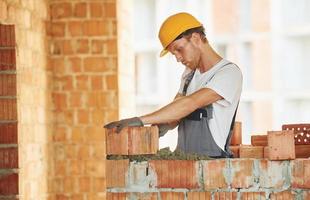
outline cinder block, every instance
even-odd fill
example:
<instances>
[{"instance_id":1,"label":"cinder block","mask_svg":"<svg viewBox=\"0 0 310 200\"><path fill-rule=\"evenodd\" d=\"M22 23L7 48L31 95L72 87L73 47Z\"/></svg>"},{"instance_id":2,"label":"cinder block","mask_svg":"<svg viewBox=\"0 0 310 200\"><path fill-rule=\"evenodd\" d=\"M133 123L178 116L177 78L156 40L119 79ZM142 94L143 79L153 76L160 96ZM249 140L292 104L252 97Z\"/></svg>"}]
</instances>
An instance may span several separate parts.
<instances>
[{"instance_id":1,"label":"cinder block","mask_svg":"<svg viewBox=\"0 0 310 200\"><path fill-rule=\"evenodd\" d=\"M18 174L14 173L10 174L8 174L2 175L0 177L0 194L3 195L17 195L18 193Z\"/></svg>"},{"instance_id":2,"label":"cinder block","mask_svg":"<svg viewBox=\"0 0 310 200\"><path fill-rule=\"evenodd\" d=\"M254 146L268 146L267 135L252 135L251 138L251 145Z\"/></svg>"},{"instance_id":3,"label":"cinder block","mask_svg":"<svg viewBox=\"0 0 310 200\"><path fill-rule=\"evenodd\" d=\"M213 160L203 161L203 172L204 188L205 190L214 189L228 188L228 185L225 179L225 176L224 176L226 168L226 160L222 159L220 160Z\"/></svg>"},{"instance_id":4,"label":"cinder block","mask_svg":"<svg viewBox=\"0 0 310 200\"><path fill-rule=\"evenodd\" d=\"M282 191L284 192L271 193L270 196L270 200L280 200L278 199L288 200L293 199L291 200L295 199L295 196L293 192L291 191Z\"/></svg>"},{"instance_id":5,"label":"cinder block","mask_svg":"<svg viewBox=\"0 0 310 200\"><path fill-rule=\"evenodd\" d=\"M253 171L254 161L251 159L232 159L231 162L232 179L231 186L233 188L239 189L240 188L248 188L254 185L254 178Z\"/></svg>"},{"instance_id":6,"label":"cinder block","mask_svg":"<svg viewBox=\"0 0 310 200\"><path fill-rule=\"evenodd\" d=\"M268 140L269 154L268 152L269 157L267 157L271 160L286 160L295 159L295 151L294 132L291 130L285 130L283 131L268 131L268 137L267 135Z\"/></svg>"},{"instance_id":7,"label":"cinder block","mask_svg":"<svg viewBox=\"0 0 310 200\"><path fill-rule=\"evenodd\" d=\"M185 196L186 195L182 192L160 192L160 194L161 200L184 200Z\"/></svg>"},{"instance_id":8,"label":"cinder block","mask_svg":"<svg viewBox=\"0 0 310 200\"><path fill-rule=\"evenodd\" d=\"M266 199L265 194L265 192L241 192L241 196L240 194L241 198L239 199L244 200L264 200Z\"/></svg>"},{"instance_id":9,"label":"cinder block","mask_svg":"<svg viewBox=\"0 0 310 200\"><path fill-rule=\"evenodd\" d=\"M259 160L259 183L262 188L272 188L279 189L283 188L286 183L286 179L289 178L283 175L287 173L287 166L286 162L282 161L282 162L275 161L271 161L267 159L263 159Z\"/></svg>"},{"instance_id":10,"label":"cinder block","mask_svg":"<svg viewBox=\"0 0 310 200\"><path fill-rule=\"evenodd\" d=\"M237 200L237 192L215 192L214 195L214 200Z\"/></svg>"},{"instance_id":11,"label":"cinder block","mask_svg":"<svg viewBox=\"0 0 310 200\"><path fill-rule=\"evenodd\" d=\"M0 169L18 168L18 148L16 147L9 147L5 148L0 148Z\"/></svg>"},{"instance_id":12,"label":"cinder block","mask_svg":"<svg viewBox=\"0 0 310 200\"><path fill-rule=\"evenodd\" d=\"M213 198L211 197L211 192L201 192L195 191L191 191L187 193L187 200L208 200Z\"/></svg>"},{"instance_id":13,"label":"cinder block","mask_svg":"<svg viewBox=\"0 0 310 200\"><path fill-rule=\"evenodd\" d=\"M128 172L129 164L129 160L125 159L127 160L106 160L106 184L107 188L115 187L124 188L126 184Z\"/></svg>"},{"instance_id":14,"label":"cinder block","mask_svg":"<svg viewBox=\"0 0 310 200\"><path fill-rule=\"evenodd\" d=\"M233 132L231 137L231 141L230 145L238 145L242 144L242 123L237 121L236 121L234 125L234 127Z\"/></svg>"},{"instance_id":15,"label":"cinder block","mask_svg":"<svg viewBox=\"0 0 310 200\"><path fill-rule=\"evenodd\" d=\"M229 147L232 153L233 153L233 157L235 158L239 158L240 155L239 154L240 146L239 145L237 146L231 146Z\"/></svg>"},{"instance_id":16,"label":"cinder block","mask_svg":"<svg viewBox=\"0 0 310 200\"><path fill-rule=\"evenodd\" d=\"M301 188L310 189L310 160L308 159L297 159L290 162L291 170L291 187L294 188Z\"/></svg>"},{"instance_id":17,"label":"cinder block","mask_svg":"<svg viewBox=\"0 0 310 200\"><path fill-rule=\"evenodd\" d=\"M198 183L199 179L198 174L198 162L191 160L152 160L148 162L150 167L149 170L153 170L156 174L157 178L157 185L154 185L158 188L185 188L192 189L199 188L199 184Z\"/></svg>"},{"instance_id":18,"label":"cinder block","mask_svg":"<svg viewBox=\"0 0 310 200\"><path fill-rule=\"evenodd\" d=\"M16 122L14 123L0 123L0 144L17 144L17 124Z\"/></svg>"},{"instance_id":19,"label":"cinder block","mask_svg":"<svg viewBox=\"0 0 310 200\"><path fill-rule=\"evenodd\" d=\"M263 158L264 154L263 151L264 151L264 147L262 146L253 146L241 145L240 148L239 153L239 157L242 158Z\"/></svg>"},{"instance_id":20,"label":"cinder block","mask_svg":"<svg viewBox=\"0 0 310 200\"><path fill-rule=\"evenodd\" d=\"M149 127L128 127L123 129L120 133L115 133L116 129L106 130L107 142L107 155L128 155L151 154L156 154L158 149L158 126L151 126Z\"/></svg>"}]
</instances>

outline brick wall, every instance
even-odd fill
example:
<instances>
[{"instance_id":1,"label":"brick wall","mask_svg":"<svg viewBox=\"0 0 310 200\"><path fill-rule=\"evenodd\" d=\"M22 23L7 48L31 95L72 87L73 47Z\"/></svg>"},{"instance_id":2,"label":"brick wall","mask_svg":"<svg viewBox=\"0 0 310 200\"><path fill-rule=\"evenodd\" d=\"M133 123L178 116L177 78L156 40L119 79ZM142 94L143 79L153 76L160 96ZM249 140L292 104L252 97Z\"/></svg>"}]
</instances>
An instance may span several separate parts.
<instances>
[{"instance_id":1,"label":"brick wall","mask_svg":"<svg viewBox=\"0 0 310 200\"><path fill-rule=\"evenodd\" d=\"M167 199L185 199L189 200L206 199L245 200L256 199L260 200L267 199L307 199L310 190L309 171L310 163L308 159L298 159L290 161L272 161L265 159L221 159L219 160L203 160L199 161L181 160L156 160L140 162L130 162L127 160L109 160L107 164L111 176L107 176L107 184L108 190L107 199L119 200L126 199L139 199L138 196L148 200Z\"/></svg>"},{"instance_id":2,"label":"brick wall","mask_svg":"<svg viewBox=\"0 0 310 200\"><path fill-rule=\"evenodd\" d=\"M14 25L15 31L15 39L14 46L16 46L16 78L12 80L16 90L16 100L17 115L13 118L18 121L15 125L2 129L11 134L11 131L18 132L18 137L13 136L14 143L18 143L18 156L10 157L8 153L4 154L5 159L18 158L18 178L16 175L7 177L0 183L10 188L18 186L18 191L9 189L7 190L19 194L18 199L41 199L46 196L47 186L47 162L49 158L47 155L47 139L51 124L49 108L51 105L47 96L49 88L49 84L51 76L46 70L46 47L45 24L44 22L47 18L47 8L46 1L18 1L0 0L0 23ZM10 83L10 80L0 79L6 83ZM5 138L1 137L1 140L8 141L9 138ZM10 152L17 152L16 151L10 148ZM11 199L15 199L13 195Z\"/></svg>"},{"instance_id":3,"label":"brick wall","mask_svg":"<svg viewBox=\"0 0 310 200\"><path fill-rule=\"evenodd\" d=\"M240 146L240 155L247 154L250 158L219 159L199 160L191 160L177 154L172 157L160 153L155 156L144 156L142 160L141 154L155 154L158 147L156 140L158 137L158 131L157 127L133 127L123 129L121 133L115 133L115 130L107 130L107 154L111 155L107 161L107 173L106 182L108 191L107 196L108 200L138 199L151 200L175 199L184 200L204 200L211 199L246 200L255 199L259 200L268 199L307 199L310 191L310 181L309 177L310 159L295 159L294 142L294 130L272 131L268 132L268 142L269 154L268 159L253 159L252 156L256 156L253 152L254 147L261 147L260 151L263 152L264 146L251 146L253 153L243 153ZM132 137L132 133L139 135L139 139ZM241 132L235 129L233 137L236 137L235 134ZM116 143L122 144L122 149L118 148ZM262 139L258 137L258 142L262 143ZM134 149L140 149L140 151L134 151ZM150 151L151 147L156 150ZM155 137L150 137L150 133ZM259 158L264 158L261 154ZM127 155L121 157L118 155Z\"/></svg>"},{"instance_id":4,"label":"brick wall","mask_svg":"<svg viewBox=\"0 0 310 200\"><path fill-rule=\"evenodd\" d=\"M52 133L50 155L54 155L49 162L50 167L48 185L50 199L105 199L105 144L105 137L102 125L106 122L118 119L118 62L116 4L115 0L94 0L90 1L74 0L59 1L51 0L49 4L50 20L47 24L49 68L53 73L53 78L51 98L53 102L54 128Z\"/></svg>"},{"instance_id":5,"label":"brick wall","mask_svg":"<svg viewBox=\"0 0 310 200\"><path fill-rule=\"evenodd\" d=\"M15 35L15 29L14 25L5 25L0 23L0 198L13 199L18 195L18 156L17 133L17 113L16 82L16 58Z\"/></svg>"},{"instance_id":6,"label":"brick wall","mask_svg":"<svg viewBox=\"0 0 310 200\"><path fill-rule=\"evenodd\" d=\"M12 83L17 89L17 114L10 115L10 120L18 121L18 125L6 127L0 126L0 134L18 130L18 152L19 176L11 175L0 180L0 188L4 187L6 191L17 193L16 189L7 189L8 184L17 189L17 180L19 188L19 199L105 199L105 144L102 124L118 118L118 58L117 35L116 4L115 0L94 0L90 1L74 0L44 0L40 1L32 0L23 1L15 0L0 0L0 24L10 24L15 26L16 40L16 81L13 80L15 76L1 74L0 84ZM16 156L6 156L10 154L16 154L17 135L11 138L6 136L0 137L0 143L9 143L11 139L16 146L11 146L0 153L0 157L16 159ZM1 161L1 167L16 167L16 163ZM6 87L0 87L3 94L8 91ZM3 108L0 112L0 116L5 116ZM6 98L3 103L8 103ZM8 104L14 106L13 102Z\"/></svg>"}]
</instances>

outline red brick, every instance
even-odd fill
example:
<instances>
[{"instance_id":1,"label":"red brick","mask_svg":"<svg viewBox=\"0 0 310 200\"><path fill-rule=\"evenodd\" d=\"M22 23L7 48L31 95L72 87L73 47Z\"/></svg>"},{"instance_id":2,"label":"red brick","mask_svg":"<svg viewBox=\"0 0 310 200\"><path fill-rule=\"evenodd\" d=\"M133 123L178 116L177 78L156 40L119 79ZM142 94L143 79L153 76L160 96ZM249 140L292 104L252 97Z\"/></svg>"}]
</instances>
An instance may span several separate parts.
<instances>
[{"instance_id":1,"label":"red brick","mask_svg":"<svg viewBox=\"0 0 310 200\"><path fill-rule=\"evenodd\" d=\"M291 200L295 199L295 196L292 191L282 191L284 192L271 193L270 196L270 200Z\"/></svg>"},{"instance_id":2,"label":"red brick","mask_svg":"<svg viewBox=\"0 0 310 200\"><path fill-rule=\"evenodd\" d=\"M6 169L13 168L18 168L18 151L17 147L9 147L7 148L0 148L0 168L8 168Z\"/></svg>"},{"instance_id":3,"label":"red brick","mask_svg":"<svg viewBox=\"0 0 310 200\"><path fill-rule=\"evenodd\" d=\"M308 191L303 191L302 195L302 199L306 200L310 200L310 191L306 190Z\"/></svg>"},{"instance_id":4,"label":"red brick","mask_svg":"<svg viewBox=\"0 0 310 200\"><path fill-rule=\"evenodd\" d=\"M259 160L259 174L260 186L263 188L274 188L279 189L283 187L284 186L286 177L282 175L285 174L287 169L284 162L271 161L266 159L261 159L263 160Z\"/></svg>"},{"instance_id":5,"label":"red brick","mask_svg":"<svg viewBox=\"0 0 310 200\"><path fill-rule=\"evenodd\" d=\"M116 75L109 75L106 77L107 89L110 90L118 90L118 76Z\"/></svg>"},{"instance_id":6,"label":"red brick","mask_svg":"<svg viewBox=\"0 0 310 200\"><path fill-rule=\"evenodd\" d=\"M214 195L214 200L237 200L237 192L215 192Z\"/></svg>"},{"instance_id":7,"label":"red brick","mask_svg":"<svg viewBox=\"0 0 310 200\"><path fill-rule=\"evenodd\" d=\"M0 123L0 144L17 144L17 123Z\"/></svg>"},{"instance_id":8,"label":"red brick","mask_svg":"<svg viewBox=\"0 0 310 200\"><path fill-rule=\"evenodd\" d=\"M268 145L267 136L268 135L252 135L251 138L251 145L254 146L266 146Z\"/></svg>"},{"instance_id":9,"label":"red brick","mask_svg":"<svg viewBox=\"0 0 310 200\"><path fill-rule=\"evenodd\" d=\"M18 174L14 173L15 174L9 174L1 175L0 178L0 194L3 195L14 195L18 194Z\"/></svg>"},{"instance_id":10,"label":"red brick","mask_svg":"<svg viewBox=\"0 0 310 200\"><path fill-rule=\"evenodd\" d=\"M85 58L84 61L84 68L85 72L102 72L106 70L107 68L105 59L102 57L88 57L90 58Z\"/></svg>"},{"instance_id":11,"label":"red brick","mask_svg":"<svg viewBox=\"0 0 310 200\"><path fill-rule=\"evenodd\" d=\"M233 153L233 157L235 158L239 158L240 156L239 157L240 146L231 146L229 147L232 153Z\"/></svg>"},{"instance_id":12,"label":"red brick","mask_svg":"<svg viewBox=\"0 0 310 200\"><path fill-rule=\"evenodd\" d=\"M295 148L296 158L309 158L310 156L310 145L295 145Z\"/></svg>"},{"instance_id":13,"label":"red brick","mask_svg":"<svg viewBox=\"0 0 310 200\"><path fill-rule=\"evenodd\" d=\"M82 177L78 178L79 191L82 192L89 192L90 190L90 178L88 177Z\"/></svg>"},{"instance_id":14,"label":"red brick","mask_svg":"<svg viewBox=\"0 0 310 200\"><path fill-rule=\"evenodd\" d=\"M180 192L160 192L160 194L161 200L184 200L185 197L184 193Z\"/></svg>"},{"instance_id":15,"label":"red brick","mask_svg":"<svg viewBox=\"0 0 310 200\"><path fill-rule=\"evenodd\" d=\"M77 17L86 17L87 11L87 4L85 3L77 3L74 5L74 9L73 13L74 11L74 16Z\"/></svg>"},{"instance_id":16,"label":"red brick","mask_svg":"<svg viewBox=\"0 0 310 200\"><path fill-rule=\"evenodd\" d=\"M265 194L265 192L242 192L241 195L241 200L264 200L266 199Z\"/></svg>"},{"instance_id":17,"label":"red brick","mask_svg":"<svg viewBox=\"0 0 310 200\"><path fill-rule=\"evenodd\" d=\"M233 159L231 160L232 172L232 178L231 187L234 188L248 188L254 185L254 180L253 169L254 161L249 159Z\"/></svg>"},{"instance_id":18,"label":"red brick","mask_svg":"<svg viewBox=\"0 0 310 200\"><path fill-rule=\"evenodd\" d=\"M116 133L114 129L110 130L106 130L107 144L107 154L110 155L118 155L116 154L125 155L150 154L156 154L158 149L158 129L155 125L150 127L128 127L123 129L120 133Z\"/></svg>"},{"instance_id":19,"label":"red brick","mask_svg":"<svg viewBox=\"0 0 310 200\"><path fill-rule=\"evenodd\" d=\"M105 43L101 40L92 40L91 43L91 52L94 54L99 54L103 52L103 45Z\"/></svg>"},{"instance_id":20,"label":"red brick","mask_svg":"<svg viewBox=\"0 0 310 200\"><path fill-rule=\"evenodd\" d=\"M123 189L126 185L127 176L129 165L129 160L106 160L106 185L108 188L111 187L123 187Z\"/></svg>"},{"instance_id":21,"label":"red brick","mask_svg":"<svg viewBox=\"0 0 310 200\"><path fill-rule=\"evenodd\" d=\"M74 73L77 72L81 72L81 68L82 62L81 58L73 57L71 58L69 58L70 67L70 71Z\"/></svg>"},{"instance_id":22,"label":"red brick","mask_svg":"<svg viewBox=\"0 0 310 200\"><path fill-rule=\"evenodd\" d=\"M125 193L117 193L107 192L107 197L106 195L107 200L126 200L127 198L126 199L127 194Z\"/></svg>"},{"instance_id":23,"label":"red brick","mask_svg":"<svg viewBox=\"0 0 310 200\"><path fill-rule=\"evenodd\" d=\"M15 70L16 68L16 62L15 49L0 49L0 70L4 71L5 70Z\"/></svg>"},{"instance_id":24,"label":"red brick","mask_svg":"<svg viewBox=\"0 0 310 200\"><path fill-rule=\"evenodd\" d=\"M51 30L50 34L51 36L56 37L64 37L65 35L65 23L63 22L53 22L55 23L51 23L50 32Z\"/></svg>"},{"instance_id":25,"label":"red brick","mask_svg":"<svg viewBox=\"0 0 310 200\"><path fill-rule=\"evenodd\" d=\"M294 131L290 130L285 130L283 131L269 131L267 136L268 140L268 147L269 153L268 153L270 161L271 160L282 160L295 159L295 148L294 135Z\"/></svg>"},{"instance_id":26,"label":"red brick","mask_svg":"<svg viewBox=\"0 0 310 200\"><path fill-rule=\"evenodd\" d=\"M196 192L190 191L192 192L188 192L187 195L187 200L207 200L211 199L211 192Z\"/></svg>"},{"instance_id":27,"label":"red brick","mask_svg":"<svg viewBox=\"0 0 310 200\"><path fill-rule=\"evenodd\" d=\"M80 75L76 76L76 89L81 90L88 90L89 88L89 76L85 75Z\"/></svg>"},{"instance_id":28,"label":"red brick","mask_svg":"<svg viewBox=\"0 0 310 200\"><path fill-rule=\"evenodd\" d=\"M16 74L0 74L0 96L16 96Z\"/></svg>"},{"instance_id":29,"label":"red brick","mask_svg":"<svg viewBox=\"0 0 310 200\"><path fill-rule=\"evenodd\" d=\"M67 108L67 95L64 93L58 93L56 92L52 94L53 102L56 111L61 111Z\"/></svg>"},{"instance_id":30,"label":"red brick","mask_svg":"<svg viewBox=\"0 0 310 200\"><path fill-rule=\"evenodd\" d=\"M263 158L264 156L264 147L262 146L251 146L241 145L239 151L239 157L242 158Z\"/></svg>"},{"instance_id":31,"label":"red brick","mask_svg":"<svg viewBox=\"0 0 310 200\"><path fill-rule=\"evenodd\" d=\"M292 161L291 162L291 176L292 174L291 180L291 184L292 188L305 188L310 189L310 160L308 159L297 159Z\"/></svg>"},{"instance_id":32,"label":"red brick","mask_svg":"<svg viewBox=\"0 0 310 200\"><path fill-rule=\"evenodd\" d=\"M94 2L96 3L90 3L90 11L91 17L102 17L103 15L103 4L101 3Z\"/></svg>"},{"instance_id":33,"label":"red brick","mask_svg":"<svg viewBox=\"0 0 310 200\"><path fill-rule=\"evenodd\" d=\"M150 154L156 154L159 148L158 139L159 138L158 133L158 127L156 126L153 126L149 127L139 127L129 128L128 131L128 153L129 155Z\"/></svg>"},{"instance_id":34,"label":"red brick","mask_svg":"<svg viewBox=\"0 0 310 200\"><path fill-rule=\"evenodd\" d=\"M82 24L83 35L88 36L99 36L108 35L108 30L107 25L105 21L93 20L87 20L89 21L84 21Z\"/></svg>"},{"instance_id":35,"label":"red brick","mask_svg":"<svg viewBox=\"0 0 310 200\"><path fill-rule=\"evenodd\" d=\"M155 171L157 179L157 183L156 187L159 188L186 188L190 189L199 188L198 179L198 162L190 160L153 160L149 161L150 168Z\"/></svg>"},{"instance_id":36,"label":"red brick","mask_svg":"<svg viewBox=\"0 0 310 200\"><path fill-rule=\"evenodd\" d=\"M106 145L107 151L106 149L107 155L128 155L128 134L126 134L123 130L122 132L118 134L113 132L113 130L105 129L107 139L105 140L107 141Z\"/></svg>"},{"instance_id":37,"label":"red brick","mask_svg":"<svg viewBox=\"0 0 310 200\"><path fill-rule=\"evenodd\" d=\"M81 124L88 124L89 122L89 111L87 110L78 110L78 123Z\"/></svg>"},{"instance_id":38,"label":"red brick","mask_svg":"<svg viewBox=\"0 0 310 200\"><path fill-rule=\"evenodd\" d=\"M226 160L211 160L203 162L203 173L204 185L204 189L208 190L209 189L226 188L228 187L228 183L227 185L224 175L226 166Z\"/></svg>"},{"instance_id":39,"label":"red brick","mask_svg":"<svg viewBox=\"0 0 310 200\"><path fill-rule=\"evenodd\" d=\"M82 40L77 40L77 53L88 53L89 51L89 44L87 39L80 39Z\"/></svg>"},{"instance_id":40,"label":"red brick","mask_svg":"<svg viewBox=\"0 0 310 200\"><path fill-rule=\"evenodd\" d=\"M242 124L243 123L239 122L236 121L234 125L234 127L233 132L231 137L231 141L230 145L238 145L242 144Z\"/></svg>"},{"instance_id":41,"label":"red brick","mask_svg":"<svg viewBox=\"0 0 310 200\"><path fill-rule=\"evenodd\" d=\"M7 98L9 99L0 99L0 120L17 120L17 114L16 99L11 99Z\"/></svg>"},{"instance_id":42,"label":"red brick","mask_svg":"<svg viewBox=\"0 0 310 200\"><path fill-rule=\"evenodd\" d=\"M103 89L103 79L101 75L97 75L99 76L93 76L89 77L91 78L91 89L94 90L99 90Z\"/></svg>"},{"instance_id":43,"label":"red brick","mask_svg":"<svg viewBox=\"0 0 310 200\"><path fill-rule=\"evenodd\" d=\"M81 36L82 34L82 22L78 21L70 21L72 22L68 22L68 30L70 34L70 36Z\"/></svg>"},{"instance_id":44,"label":"red brick","mask_svg":"<svg viewBox=\"0 0 310 200\"><path fill-rule=\"evenodd\" d=\"M72 16L72 8L71 3L53 3L55 4L51 4L51 15L52 19L58 19L70 17Z\"/></svg>"},{"instance_id":45,"label":"red brick","mask_svg":"<svg viewBox=\"0 0 310 200\"><path fill-rule=\"evenodd\" d=\"M115 18L116 16L116 3L105 3L104 8L104 16L108 18Z\"/></svg>"},{"instance_id":46,"label":"red brick","mask_svg":"<svg viewBox=\"0 0 310 200\"><path fill-rule=\"evenodd\" d=\"M112 40L108 40L107 43L107 51L108 55L116 55L117 53L117 49L118 49L117 47L118 43L117 45L117 40L115 39L110 39Z\"/></svg>"},{"instance_id":47,"label":"red brick","mask_svg":"<svg viewBox=\"0 0 310 200\"><path fill-rule=\"evenodd\" d=\"M293 130L295 135L294 134L295 143L296 145L309 144L310 144L310 124L285 124L283 125L282 126L282 130Z\"/></svg>"}]
</instances>

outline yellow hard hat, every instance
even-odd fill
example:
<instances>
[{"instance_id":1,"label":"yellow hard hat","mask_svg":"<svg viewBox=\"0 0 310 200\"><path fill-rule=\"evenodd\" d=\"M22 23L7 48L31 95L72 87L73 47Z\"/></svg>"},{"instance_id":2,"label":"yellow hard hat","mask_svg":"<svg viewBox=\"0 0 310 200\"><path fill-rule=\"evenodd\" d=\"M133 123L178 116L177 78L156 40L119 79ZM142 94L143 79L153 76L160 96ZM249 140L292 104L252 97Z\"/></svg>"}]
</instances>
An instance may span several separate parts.
<instances>
[{"instance_id":1,"label":"yellow hard hat","mask_svg":"<svg viewBox=\"0 0 310 200\"><path fill-rule=\"evenodd\" d=\"M180 34L189 29L199 27L203 25L195 18L195 17L188 13L182 12L173 15L167 18L163 23L160 28L158 37L163 47L163 49L160 54L160 57L164 56L168 51L167 50L168 45L176 39Z\"/></svg>"}]
</instances>

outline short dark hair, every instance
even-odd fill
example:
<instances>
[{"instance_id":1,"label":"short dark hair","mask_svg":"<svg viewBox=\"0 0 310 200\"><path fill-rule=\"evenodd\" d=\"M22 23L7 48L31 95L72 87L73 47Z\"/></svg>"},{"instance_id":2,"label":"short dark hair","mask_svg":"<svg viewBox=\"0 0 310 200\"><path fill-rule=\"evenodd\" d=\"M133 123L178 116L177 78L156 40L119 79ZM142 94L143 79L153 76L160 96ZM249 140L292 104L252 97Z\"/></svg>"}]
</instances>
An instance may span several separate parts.
<instances>
[{"instance_id":1,"label":"short dark hair","mask_svg":"<svg viewBox=\"0 0 310 200\"><path fill-rule=\"evenodd\" d=\"M198 27L197 27L189 29L185 31L178 36L176 38L174 41L182 38L183 37L189 36L193 33L199 33L201 37L205 42L206 39L205 28L202 26Z\"/></svg>"}]
</instances>

